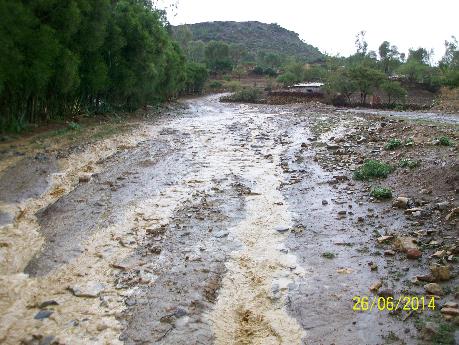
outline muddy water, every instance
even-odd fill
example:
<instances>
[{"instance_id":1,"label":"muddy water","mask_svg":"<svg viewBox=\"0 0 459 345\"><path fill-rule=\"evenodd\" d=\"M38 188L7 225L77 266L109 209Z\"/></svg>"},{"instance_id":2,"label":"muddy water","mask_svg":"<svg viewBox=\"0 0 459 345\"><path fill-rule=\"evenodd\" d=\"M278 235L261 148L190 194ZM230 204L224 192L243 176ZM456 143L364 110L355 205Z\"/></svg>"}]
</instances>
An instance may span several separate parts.
<instances>
[{"instance_id":1,"label":"muddy water","mask_svg":"<svg viewBox=\"0 0 459 345\"><path fill-rule=\"evenodd\" d=\"M13 217L4 216L0 234L2 239L0 342L7 344L37 344L55 341L62 344L289 344L379 344L388 330L404 333L383 314L352 314L352 294L364 294L374 278L364 268L370 257L338 249L336 243L363 242L368 240L351 219L347 222L336 218L336 208L345 208L340 192L325 184L330 177L313 162L313 148L303 145L309 134L307 118L289 108L220 104L216 95L186 101L188 109L175 116L164 117L153 125L143 127L130 135L104 141L53 164L54 172L39 183L33 194L14 192L14 181L2 182L5 188L2 213ZM103 286L93 297L80 297L71 292L75 287L95 284ZM325 262L320 253L332 249L338 252L340 260ZM42 321L34 318L40 310L53 313ZM77 183L82 173L93 175L88 183ZM364 213L357 203L349 201L355 215ZM11 174L22 165L13 166L6 170ZM56 301L51 306L39 306L46 301ZM343 132L337 129L323 140ZM329 206L323 207L321 199L329 200Z\"/></svg>"}]
</instances>

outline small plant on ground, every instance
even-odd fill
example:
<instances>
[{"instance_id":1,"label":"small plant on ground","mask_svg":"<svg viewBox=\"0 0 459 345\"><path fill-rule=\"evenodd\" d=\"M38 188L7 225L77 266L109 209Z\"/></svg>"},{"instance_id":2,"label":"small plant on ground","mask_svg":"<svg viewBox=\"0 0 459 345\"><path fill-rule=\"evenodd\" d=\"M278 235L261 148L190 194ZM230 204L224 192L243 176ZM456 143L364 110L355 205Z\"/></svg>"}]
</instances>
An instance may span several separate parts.
<instances>
[{"instance_id":1,"label":"small plant on ground","mask_svg":"<svg viewBox=\"0 0 459 345\"><path fill-rule=\"evenodd\" d=\"M401 146L402 144L401 140L397 139L390 139L389 142L383 147L387 150L394 150Z\"/></svg>"},{"instance_id":2,"label":"small plant on ground","mask_svg":"<svg viewBox=\"0 0 459 345\"><path fill-rule=\"evenodd\" d=\"M333 259L337 256L334 253L330 252L324 252L323 254L322 252L322 257L329 259Z\"/></svg>"},{"instance_id":3,"label":"small plant on ground","mask_svg":"<svg viewBox=\"0 0 459 345\"><path fill-rule=\"evenodd\" d=\"M435 139L435 143L436 145L447 146L453 146L454 143L453 142L449 137L443 136Z\"/></svg>"},{"instance_id":4,"label":"small plant on ground","mask_svg":"<svg viewBox=\"0 0 459 345\"><path fill-rule=\"evenodd\" d=\"M408 168L413 169L419 166L420 165L420 161L418 160L405 159L401 159L399 163L399 166L402 168Z\"/></svg>"},{"instance_id":5,"label":"small plant on ground","mask_svg":"<svg viewBox=\"0 0 459 345\"><path fill-rule=\"evenodd\" d=\"M404 143L405 146L414 146L414 144L415 144L413 139L411 138L409 138L405 140Z\"/></svg>"},{"instance_id":6,"label":"small plant on ground","mask_svg":"<svg viewBox=\"0 0 459 345\"><path fill-rule=\"evenodd\" d=\"M391 189L384 187L376 187L372 189L370 195L375 198L379 200L384 200L392 198L392 193Z\"/></svg>"},{"instance_id":7,"label":"small plant on ground","mask_svg":"<svg viewBox=\"0 0 459 345\"><path fill-rule=\"evenodd\" d=\"M81 125L77 123L72 121L73 122L69 122L67 127L69 130L73 130L74 131L79 130L81 129Z\"/></svg>"},{"instance_id":8,"label":"small plant on ground","mask_svg":"<svg viewBox=\"0 0 459 345\"><path fill-rule=\"evenodd\" d=\"M372 178L385 178L394 170L391 166L383 162L376 160L366 160L365 163L354 172L354 179L359 180L368 180Z\"/></svg>"}]
</instances>

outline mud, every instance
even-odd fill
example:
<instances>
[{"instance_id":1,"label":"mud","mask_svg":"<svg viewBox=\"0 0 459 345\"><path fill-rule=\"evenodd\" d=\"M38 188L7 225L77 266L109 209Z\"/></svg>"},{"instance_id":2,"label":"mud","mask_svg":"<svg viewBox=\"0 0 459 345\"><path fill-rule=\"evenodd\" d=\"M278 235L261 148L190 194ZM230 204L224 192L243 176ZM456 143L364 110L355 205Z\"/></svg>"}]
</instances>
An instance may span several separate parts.
<instances>
[{"instance_id":1,"label":"mud","mask_svg":"<svg viewBox=\"0 0 459 345\"><path fill-rule=\"evenodd\" d=\"M424 295L423 285L410 283L413 277L424 274L438 245L429 245L433 238L417 237L425 252L419 260L407 260L401 252L388 257L381 253L391 247L377 243L376 238L383 235L411 234L441 227L442 245L454 251L455 222L444 222L444 217L456 203L455 166L457 159L456 148L443 149L427 144L419 146L419 154L427 157L423 170L441 160L447 176L426 174L414 188L405 187L413 176L398 171L386 181L399 193L415 193L429 183L439 187L423 205L448 199L449 205L440 211L432 209L433 216L415 220L391 207L390 202L375 202L369 195L370 185L352 180L352 173L365 157L400 159L399 155L379 151L384 135L395 136L411 130L423 136L447 135L457 139L451 120L438 118L446 127L436 128L395 121L385 114L363 114L359 112L342 112L330 106L288 105L284 106L219 104L219 94L184 101L185 109L175 110L128 133L45 159L26 157L2 162L2 209L0 213L0 252L2 256L0 283L0 342L7 344L267 344L422 344L430 342L421 337L419 323L428 318L442 321L439 311L418 313L356 312L352 310L354 296L372 296L368 288L377 280L397 294ZM457 283L457 262L449 261L453 279L441 284L448 291L442 302L454 299L454 287ZM99 288L80 297L75 291L86 286ZM430 114L395 114L415 120ZM361 137L368 134L381 137L366 139L362 146ZM373 130L381 122L390 123Z\"/></svg>"}]
</instances>

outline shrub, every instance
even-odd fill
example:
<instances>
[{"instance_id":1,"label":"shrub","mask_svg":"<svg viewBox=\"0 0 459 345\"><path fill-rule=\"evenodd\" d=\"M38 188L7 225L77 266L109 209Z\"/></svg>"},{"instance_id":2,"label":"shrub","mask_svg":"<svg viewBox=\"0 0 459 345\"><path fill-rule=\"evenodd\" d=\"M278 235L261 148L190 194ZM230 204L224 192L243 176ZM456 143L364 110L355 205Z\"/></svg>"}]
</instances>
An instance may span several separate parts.
<instances>
[{"instance_id":1,"label":"shrub","mask_svg":"<svg viewBox=\"0 0 459 345\"><path fill-rule=\"evenodd\" d=\"M397 139L390 139L389 142L383 147L387 150L394 150L401 146L402 144L401 140Z\"/></svg>"},{"instance_id":2,"label":"shrub","mask_svg":"<svg viewBox=\"0 0 459 345\"><path fill-rule=\"evenodd\" d=\"M218 89L222 88L223 85L222 84L220 81L215 80L211 82L210 81L209 87L212 89Z\"/></svg>"},{"instance_id":3,"label":"shrub","mask_svg":"<svg viewBox=\"0 0 459 345\"><path fill-rule=\"evenodd\" d=\"M322 257L329 259L332 259L336 257L337 256L333 253L329 252L324 252L323 254L322 252Z\"/></svg>"},{"instance_id":4,"label":"shrub","mask_svg":"<svg viewBox=\"0 0 459 345\"><path fill-rule=\"evenodd\" d=\"M359 180L368 180L372 178L385 178L394 170L391 166L385 163L381 162L377 160L368 160L354 172L354 179Z\"/></svg>"},{"instance_id":5,"label":"shrub","mask_svg":"<svg viewBox=\"0 0 459 345\"><path fill-rule=\"evenodd\" d=\"M435 143L436 145L447 146L453 146L453 141L449 138L445 136L441 136L443 137L437 138L435 139Z\"/></svg>"},{"instance_id":6,"label":"shrub","mask_svg":"<svg viewBox=\"0 0 459 345\"><path fill-rule=\"evenodd\" d=\"M71 121L73 122L69 122L67 128L70 130L74 130L74 131L82 129L81 128L81 127L78 123Z\"/></svg>"},{"instance_id":7,"label":"shrub","mask_svg":"<svg viewBox=\"0 0 459 345\"><path fill-rule=\"evenodd\" d=\"M414 142L413 138L409 138L405 140L404 143L405 146L414 146L415 142Z\"/></svg>"},{"instance_id":8,"label":"shrub","mask_svg":"<svg viewBox=\"0 0 459 345\"><path fill-rule=\"evenodd\" d=\"M402 168L408 168L413 169L419 166L420 165L420 161L416 160L406 159L401 159L399 163L399 166Z\"/></svg>"},{"instance_id":9,"label":"shrub","mask_svg":"<svg viewBox=\"0 0 459 345\"><path fill-rule=\"evenodd\" d=\"M255 103L259 101L262 93L261 92L258 88L252 87L246 87L227 97L224 97L223 100L237 102L242 102Z\"/></svg>"},{"instance_id":10,"label":"shrub","mask_svg":"<svg viewBox=\"0 0 459 345\"><path fill-rule=\"evenodd\" d=\"M375 198L381 200L388 199L392 198L392 193L391 189L383 187L376 187L372 189L370 195Z\"/></svg>"},{"instance_id":11,"label":"shrub","mask_svg":"<svg viewBox=\"0 0 459 345\"><path fill-rule=\"evenodd\" d=\"M238 81L230 81L225 83L225 88L226 88L232 92L235 92L240 90L241 88L241 83Z\"/></svg>"}]
</instances>

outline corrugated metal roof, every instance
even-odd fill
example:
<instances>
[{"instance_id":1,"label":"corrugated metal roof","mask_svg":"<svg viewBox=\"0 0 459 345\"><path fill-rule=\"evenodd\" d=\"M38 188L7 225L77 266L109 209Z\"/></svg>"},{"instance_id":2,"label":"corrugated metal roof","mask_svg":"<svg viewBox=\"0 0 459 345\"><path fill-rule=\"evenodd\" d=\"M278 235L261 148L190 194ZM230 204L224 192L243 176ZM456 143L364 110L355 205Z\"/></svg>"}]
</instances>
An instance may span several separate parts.
<instances>
[{"instance_id":1,"label":"corrugated metal roof","mask_svg":"<svg viewBox=\"0 0 459 345\"><path fill-rule=\"evenodd\" d=\"M321 87L325 84L323 83L316 82L312 83L302 83L296 84L290 87Z\"/></svg>"}]
</instances>

